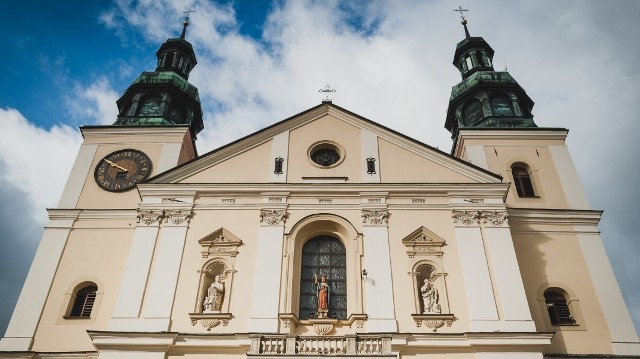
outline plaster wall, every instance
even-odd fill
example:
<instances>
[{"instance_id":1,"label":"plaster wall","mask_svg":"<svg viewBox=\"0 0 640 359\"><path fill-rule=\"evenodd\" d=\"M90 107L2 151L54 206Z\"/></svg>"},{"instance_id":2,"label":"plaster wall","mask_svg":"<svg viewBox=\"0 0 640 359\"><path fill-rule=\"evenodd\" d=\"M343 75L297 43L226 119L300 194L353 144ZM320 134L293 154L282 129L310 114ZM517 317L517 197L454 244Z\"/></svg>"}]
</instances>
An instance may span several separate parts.
<instances>
[{"instance_id":1,"label":"plaster wall","mask_svg":"<svg viewBox=\"0 0 640 359\"><path fill-rule=\"evenodd\" d=\"M105 330L116 302L121 279L127 256L131 242L133 223L125 221L88 221L83 227L72 230L54 279L34 340L33 350L49 352L56 351L88 351L95 350L85 330ZM91 319L64 319L70 300L70 294L79 283L92 282L98 284L98 294Z\"/></svg>"},{"instance_id":2,"label":"plaster wall","mask_svg":"<svg viewBox=\"0 0 640 359\"><path fill-rule=\"evenodd\" d=\"M585 262L579 244L578 239L571 226L557 226L551 230L545 230L534 225L512 224L512 235L530 309L538 331L557 331L547 352L552 353L593 353L612 354L611 337ZM577 322L576 326L552 326L544 302L544 290L550 287L560 288L568 292L570 312Z\"/></svg>"}]
</instances>

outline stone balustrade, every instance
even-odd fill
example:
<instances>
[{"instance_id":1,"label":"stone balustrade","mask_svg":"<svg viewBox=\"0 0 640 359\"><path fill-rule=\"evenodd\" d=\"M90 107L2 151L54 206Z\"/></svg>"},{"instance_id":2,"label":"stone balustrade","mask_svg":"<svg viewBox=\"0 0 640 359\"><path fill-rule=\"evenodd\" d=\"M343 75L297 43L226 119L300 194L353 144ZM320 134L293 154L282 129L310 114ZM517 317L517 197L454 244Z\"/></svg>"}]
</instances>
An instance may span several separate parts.
<instances>
[{"instance_id":1,"label":"stone balustrade","mask_svg":"<svg viewBox=\"0 0 640 359\"><path fill-rule=\"evenodd\" d=\"M343 356L347 355L358 356L387 355L391 354L391 335L377 334L356 334L341 336L303 336L280 334L256 334L251 336L251 347L248 354L253 355L310 355Z\"/></svg>"}]
</instances>

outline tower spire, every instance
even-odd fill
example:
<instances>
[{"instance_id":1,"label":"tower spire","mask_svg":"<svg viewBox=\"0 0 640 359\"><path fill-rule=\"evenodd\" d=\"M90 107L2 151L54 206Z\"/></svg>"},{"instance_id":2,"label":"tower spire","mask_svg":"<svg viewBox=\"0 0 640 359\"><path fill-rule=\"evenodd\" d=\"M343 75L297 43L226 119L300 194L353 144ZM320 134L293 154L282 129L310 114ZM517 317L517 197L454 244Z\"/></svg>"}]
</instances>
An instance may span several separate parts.
<instances>
[{"instance_id":1,"label":"tower spire","mask_svg":"<svg viewBox=\"0 0 640 359\"><path fill-rule=\"evenodd\" d=\"M186 30L189 25L189 21L190 15L191 13L196 12L188 8L188 10L183 12L185 15L185 19L183 22L183 29L181 34L180 39L185 39L186 34Z\"/></svg>"},{"instance_id":2,"label":"tower spire","mask_svg":"<svg viewBox=\"0 0 640 359\"><path fill-rule=\"evenodd\" d=\"M455 12L459 12L460 13L461 23L463 25L465 33L465 35L467 39L470 38L470 34L468 30L467 25L468 22L464 15L464 12L470 11L467 9L463 9L462 6L460 6L458 7L460 8L452 10Z\"/></svg>"}]
</instances>

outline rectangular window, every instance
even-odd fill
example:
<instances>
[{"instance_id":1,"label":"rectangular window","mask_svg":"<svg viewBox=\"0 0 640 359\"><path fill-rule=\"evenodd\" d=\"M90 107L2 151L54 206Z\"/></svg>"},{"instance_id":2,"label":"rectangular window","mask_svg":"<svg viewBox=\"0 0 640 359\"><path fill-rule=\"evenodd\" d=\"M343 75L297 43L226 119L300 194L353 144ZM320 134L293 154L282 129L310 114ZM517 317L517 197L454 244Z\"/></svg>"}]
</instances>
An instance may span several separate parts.
<instances>
[{"instance_id":1,"label":"rectangular window","mask_svg":"<svg viewBox=\"0 0 640 359\"><path fill-rule=\"evenodd\" d=\"M274 168L274 174L281 175L279 174L283 174L283 163L284 159L280 157L276 158L275 157Z\"/></svg>"}]
</instances>

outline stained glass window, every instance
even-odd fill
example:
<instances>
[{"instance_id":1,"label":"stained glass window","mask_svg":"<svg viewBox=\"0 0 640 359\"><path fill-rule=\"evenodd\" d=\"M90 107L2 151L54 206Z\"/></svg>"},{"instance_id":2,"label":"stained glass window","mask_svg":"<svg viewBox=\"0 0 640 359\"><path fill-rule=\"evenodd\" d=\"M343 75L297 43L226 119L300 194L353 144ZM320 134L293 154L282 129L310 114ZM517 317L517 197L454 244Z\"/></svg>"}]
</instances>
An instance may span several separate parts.
<instances>
[{"instance_id":1,"label":"stained glass window","mask_svg":"<svg viewBox=\"0 0 640 359\"><path fill-rule=\"evenodd\" d=\"M322 275L326 276L329 287L329 318L347 319L347 294L346 271L346 254L345 247L339 239L329 236L318 236L308 241L304 246L302 252L302 259L300 289L300 301L298 318L303 320L316 317L318 306L316 287L314 283L314 273L321 280Z\"/></svg>"},{"instance_id":2,"label":"stained glass window","mask_svg":"<svg viewBox=\"0 0 640 359\"><path fill-rule=\"evenodd\" d=\"M313 152L311 155L312 160L317 164L321 166L330 166L336 163L340 160L340 155L334 150L330 148L323 148Z\"/></svg>"}]
</instances>

